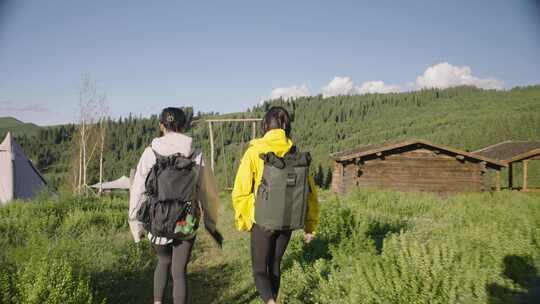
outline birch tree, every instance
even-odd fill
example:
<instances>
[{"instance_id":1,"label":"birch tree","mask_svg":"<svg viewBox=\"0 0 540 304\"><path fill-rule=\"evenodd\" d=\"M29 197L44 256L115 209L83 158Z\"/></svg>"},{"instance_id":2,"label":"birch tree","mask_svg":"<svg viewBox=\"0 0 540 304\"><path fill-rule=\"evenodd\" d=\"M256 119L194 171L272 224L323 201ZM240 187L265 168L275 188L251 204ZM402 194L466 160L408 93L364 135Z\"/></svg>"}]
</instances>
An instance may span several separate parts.
<instances>
[{"instance_id":1,"label":"birch tree","mask_svg":"<svg viewBox=\"0 0 540 304\"><path fill-rule=\"evenodd\" d=\"M106 120L108 119L108 108L106 104L106 96L107 95L103 94L99 101L99 115L100 113L99 121L99 134L100 136L99 141L100 145L99 176L99 195L101 195L103 190L102 188L103 178L103 164L104 158L103 160L104 151L106 136L106 130L107 124Z\"/></svg>"},{"instance_id":2,"label":"birch tree","mask_svg":"<svg viewBox=\"0 0 540 304\"><path fill-rule=\"evenodd\" d=\"M79 92L79 102L78 145L79 154L78 167L77 193L81 194L85 194L89 191L88 182L88 167L93 157L97 147L100 142L98 133L100 133L98 127L101 121L100 106L105 104L105 95L99 95L94 81L88 76L83 76ZM103 133L103 138L106 136Z\"/></svg>"}]
</instances>

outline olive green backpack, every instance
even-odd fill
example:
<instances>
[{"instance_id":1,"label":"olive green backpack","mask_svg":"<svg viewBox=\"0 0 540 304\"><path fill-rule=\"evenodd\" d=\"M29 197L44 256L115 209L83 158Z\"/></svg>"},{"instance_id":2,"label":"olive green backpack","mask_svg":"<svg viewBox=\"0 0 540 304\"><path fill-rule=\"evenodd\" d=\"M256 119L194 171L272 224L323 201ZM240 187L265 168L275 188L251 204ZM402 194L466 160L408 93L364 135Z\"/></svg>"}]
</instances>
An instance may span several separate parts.
<instances>
[{"instance_id":1,"label":"olive green backpack","mask_svg":"<svg viewBox=\"0 0 540 304\"><path fill-rule=\"evenodd\" d=\"M274 230L289 230L300 229L304 227L307 214L307 199L309 191L309 187L308 180L311 157L308 152L297 152L295 147L293 146L290 151L281 158L277 156L272 152L259 155L264 161L264 166L262 180L257 192L255 204L255 222L259 225L267 229Z\"/></svg>"}]
</instances>

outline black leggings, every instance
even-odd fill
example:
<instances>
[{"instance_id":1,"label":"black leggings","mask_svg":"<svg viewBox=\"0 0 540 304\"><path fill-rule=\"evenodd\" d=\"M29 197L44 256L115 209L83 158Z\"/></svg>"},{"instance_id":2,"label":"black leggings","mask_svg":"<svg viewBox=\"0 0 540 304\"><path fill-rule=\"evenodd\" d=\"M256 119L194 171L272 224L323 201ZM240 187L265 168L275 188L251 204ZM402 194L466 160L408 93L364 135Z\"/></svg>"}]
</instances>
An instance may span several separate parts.
<instances>
[{"instance_id":1,"label":"black leggings","mask_svg":"<svg viewBox=\"0 0 540 304\"><path fill-rule=\"evenodd\" d=\"M257 291L265 303L272 299L276 300L279 291L281 274L280 269L281 261L286 249L291 236L291 230L277 231L266 230L254 223L251 233L251 253L253 274Z\"/></svg>"},{"instance_id":2,"label":"black leggings","mask_svg":"<svg viewBox=\"0 0 540 304\"><path fill-rule=\"evenodd\" d=\"M169 275L169 268L173 279L173 300L174 304L182 304L187 303L187 287L186 272L192 249L195 239L187 241L174 241L172 244L160 245L152 244L155 250L158 258L158 262L154 274L154 301L162 301L167 284Z\"/></svg>"}]
</instances>

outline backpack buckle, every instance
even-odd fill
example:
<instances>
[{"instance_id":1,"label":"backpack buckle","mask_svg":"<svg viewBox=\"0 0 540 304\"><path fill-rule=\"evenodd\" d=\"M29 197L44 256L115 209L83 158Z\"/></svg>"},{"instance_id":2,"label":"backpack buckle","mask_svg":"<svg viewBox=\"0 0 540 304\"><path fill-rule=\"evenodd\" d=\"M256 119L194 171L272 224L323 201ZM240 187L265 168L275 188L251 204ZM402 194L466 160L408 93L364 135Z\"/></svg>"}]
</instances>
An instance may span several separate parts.
<instances>
[{"instance_id":1,"label":"backpack buckle","mask_svg":"<svg viewBox=\"0 0 540 304\"><path fill-rule=\"evenodd\" d=\"M288 175L287 173L286 184L288 186L295 186L296 184L297 175L293 173L289 173Z\"/></svg>"}]
</instances>

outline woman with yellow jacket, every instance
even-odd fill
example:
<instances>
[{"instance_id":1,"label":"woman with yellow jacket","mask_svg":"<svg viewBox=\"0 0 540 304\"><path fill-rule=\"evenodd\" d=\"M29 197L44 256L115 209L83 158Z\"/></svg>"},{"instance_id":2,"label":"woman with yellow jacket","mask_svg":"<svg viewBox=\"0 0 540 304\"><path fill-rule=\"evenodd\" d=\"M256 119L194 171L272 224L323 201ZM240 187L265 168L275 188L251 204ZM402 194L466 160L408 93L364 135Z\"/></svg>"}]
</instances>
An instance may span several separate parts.
<instances>
[{"instance_id":1,"label":"woman with yellow jacket","mask_svg":"<svg viewBox=\"0 0 540 304\"><path fill-rule=\"evenodd\" d=\"M264 302L268 304L274 304L278 295L280 280L280 264L291 236L292 230L300 227L289 227L292 229L274 229L262 224L267 213L275 218L276 214L280 215L281 210L272 210L267 208L256 215L256 202L261 201L256 193L269 195L263 191L266 186L268 173L264 174L265 169L269 171L267 164L270 158L281 162L295 149L290 138L291 124L288 112L283 107L271 107L265 115L262 122L264 137L252 140L240 163L236 177L232 194L232 200L235 213L235 224L237 229L241 231L251 231L251 247L252 267L256 288ZM283 199L274 206L284 206L291 200L290 196L303 198L307 203L303 211L297 213L301 214L304 232L304 240L309 243L313 238L319 218L319 210L316 189L311 176L303 176L289 173L278 182L285 186L279 186L284 189L292 185L297 188L303 179L306 189L303 195L302 190L274 196ZM309 154L304 158L304 166L309 167ZM293 165L297 168L301 165ZM260 184L264 180L262 188ZM282 216L288 218L288 214Z\"/></svg>"}]
</instances>

